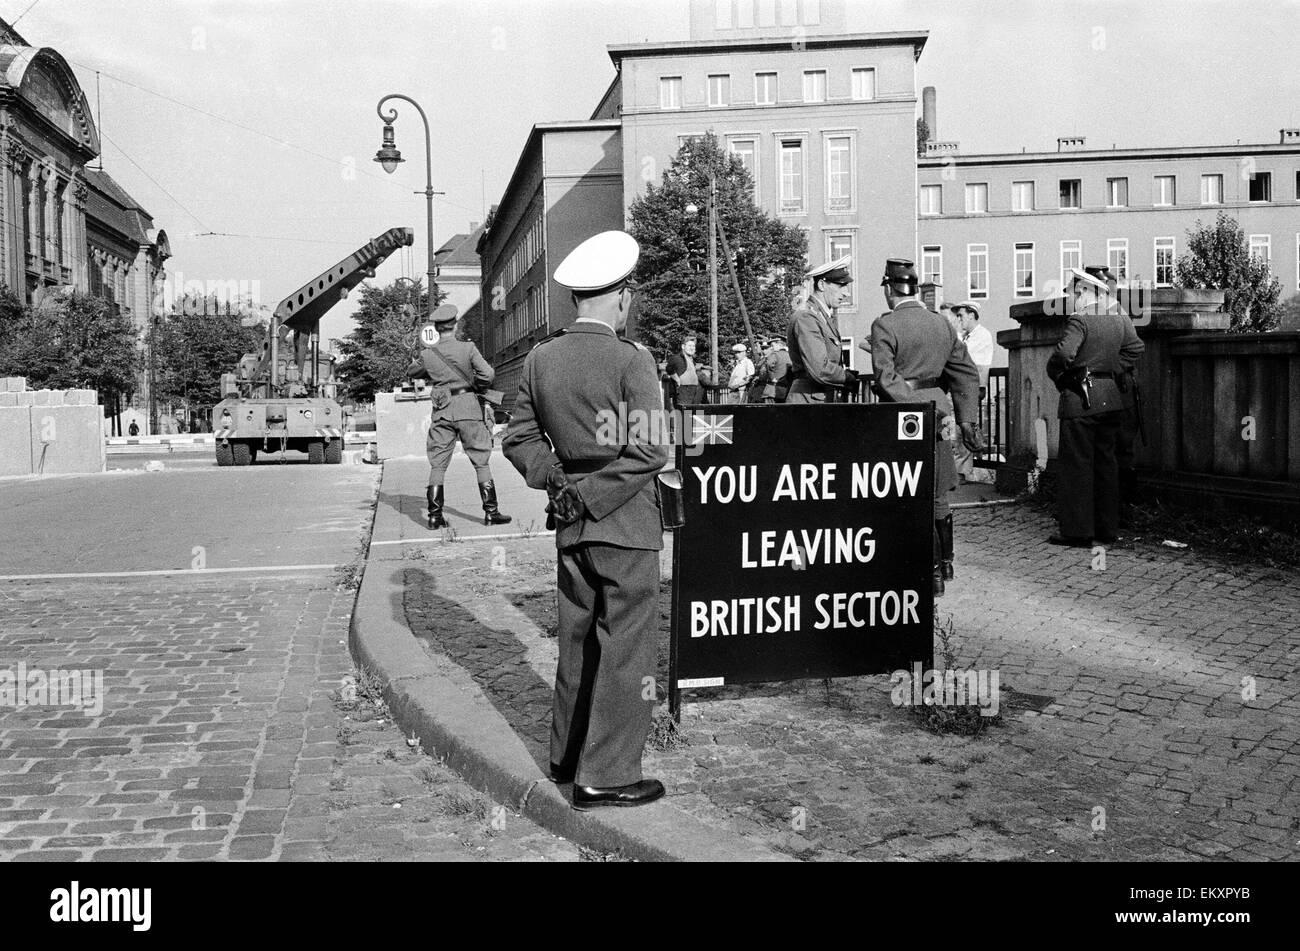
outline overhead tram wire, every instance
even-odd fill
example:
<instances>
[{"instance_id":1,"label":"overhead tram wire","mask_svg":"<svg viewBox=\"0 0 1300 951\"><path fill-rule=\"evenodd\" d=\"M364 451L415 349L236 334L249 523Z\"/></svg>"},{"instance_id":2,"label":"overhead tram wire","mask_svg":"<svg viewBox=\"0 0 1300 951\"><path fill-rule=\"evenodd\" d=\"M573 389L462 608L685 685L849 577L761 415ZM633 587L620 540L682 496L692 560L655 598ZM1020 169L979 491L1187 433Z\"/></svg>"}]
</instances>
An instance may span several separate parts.
<instances>
[{"instance_id":1,"label":"overhead tram wire","mask_svg":"<svg viewBox=\"0 0 1300 951\"><path fill-rule=\"evenodd\" d=\"M42 1L40 0L33 0L23 12L14 20L10 24L11 27L16 27L19 22L35 7Z\"/></svg>"},{"instance_id":2,"label":"overhead tram wire","mask_svg":"<svg viewBox=\"0 0 1300 951\"><path fill-rule=\"evenodd\" d=\"M100 137L114 146L124 158L140 171L143 175L166 195L177 206L202 227L206 228L208 226L155 179L111 138L100 129Z\"/></svg>"},{"instance_id":3,"label":"overhead tram wire","mask_svg":"<svg viewBox=\"0 0 1300 951\"><path fill-rule=\"evenodd\" d=\"M278 144L304 153L327 162L337 167L341 164L339 160L296 143L285 140L253 127L186 102L110 73L95 69L86 64L67 59L72 64L153 96L256 135ZM355 170L361 174L394 187L402 187L400 183L385 176L381 176L363 167ZM439 201L475 215L475 210L441 196Z\"/></svg>"}]
</instances>

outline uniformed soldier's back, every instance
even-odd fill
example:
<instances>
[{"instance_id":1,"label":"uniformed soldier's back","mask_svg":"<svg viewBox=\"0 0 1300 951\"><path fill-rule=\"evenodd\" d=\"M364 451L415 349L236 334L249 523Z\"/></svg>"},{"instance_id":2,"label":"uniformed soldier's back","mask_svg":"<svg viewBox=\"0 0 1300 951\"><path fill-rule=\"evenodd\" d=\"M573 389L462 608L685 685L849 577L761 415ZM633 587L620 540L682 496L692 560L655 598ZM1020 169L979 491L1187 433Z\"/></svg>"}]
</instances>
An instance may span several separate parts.
<instances>
[{"instance_id":1,"label":"uniformed soldier's back","mask_svg":"<svg viewBox=\"0 0 1300 951\"><path fill-rule=\"evenodd\" d=\"M918 303L904 303L894 310L881 315L875 322L881 332L890 334L897 342L895 368L904 378L937 378L943 373L950 353L958 340L956 333L946 318Z\"/></svg>"},{"instance_id":2,"label":"uniformed soldier's back","mask_svg":"<svg viewBox=\"0 0 1300 951\"><path fill-rule=\"evenodd\" d=\"M610 458L618 454L618 446L602 446L596 441L601 412L618 412L619 405L629 399L623 381L634 361L641 360L653 366L653 360L648 351L616 335L608 328L596 323L583 322L572 325L557 337L536 346L527 359L532 366L532 396L538 418L560 457L569 460L588 460Z\"/></svg>"}]
</instances>

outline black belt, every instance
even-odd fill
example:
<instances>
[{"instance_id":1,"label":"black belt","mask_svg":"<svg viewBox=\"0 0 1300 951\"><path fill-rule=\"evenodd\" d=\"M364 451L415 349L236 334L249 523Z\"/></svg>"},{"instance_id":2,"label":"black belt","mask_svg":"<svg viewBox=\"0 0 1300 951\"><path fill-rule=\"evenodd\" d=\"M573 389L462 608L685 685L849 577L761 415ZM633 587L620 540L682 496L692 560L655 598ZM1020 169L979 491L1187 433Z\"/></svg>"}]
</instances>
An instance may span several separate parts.
<instances>
[{"instance_id":1,"label":"black belt","mask_svg":"<svg viewBox=\"0 0 1300 951\"><path fill-rule=\"evenodd\" d=\"M589 474L605 468L614 459L609 458L596 460L560 460L566 474Z\"/></svg>"},{"instance_id":2,"label":"black belt","mask_svg":"<svg viewBox=\"0 0 1300 951\"><path fill-rule=\"evenodd\" d=\"M938 378L926 378L922 379L907 380L905 381L915 389L922 389L939 388L942 381Z\"/></svg>"},{"instance_id":3,"label":"black belt","mask_svg":"<svg viewBox=\"0 0 1300 951\"><path fill-rule=\"evenodd\" d=\"M452 396L461 394L467 392L473 392L472 388L468 386L453 386L449 387L449 391Z\"/></svg>"}]
</instances>

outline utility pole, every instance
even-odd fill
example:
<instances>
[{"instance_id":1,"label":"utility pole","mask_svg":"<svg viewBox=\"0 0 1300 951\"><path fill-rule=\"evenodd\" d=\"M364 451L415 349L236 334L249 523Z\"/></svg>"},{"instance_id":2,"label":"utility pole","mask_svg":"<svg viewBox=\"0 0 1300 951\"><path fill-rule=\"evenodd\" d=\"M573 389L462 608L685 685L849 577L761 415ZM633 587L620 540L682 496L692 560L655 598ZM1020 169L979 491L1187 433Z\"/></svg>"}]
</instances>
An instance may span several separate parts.
<instances>
[{"instance_id":1,"label":"utility pole","mask_svg":"<svg viewBox=\"0 0 1300 951\"><path fill-rule=\"evenodd\" d=\"M717 191L715 172L711 170L709 176L709 203L708 267L710 282L710 341L712 380L715 387L719 385L718 320L717 240L717 232L718 226L716 200Z\"/></svg>"}]
</instances>

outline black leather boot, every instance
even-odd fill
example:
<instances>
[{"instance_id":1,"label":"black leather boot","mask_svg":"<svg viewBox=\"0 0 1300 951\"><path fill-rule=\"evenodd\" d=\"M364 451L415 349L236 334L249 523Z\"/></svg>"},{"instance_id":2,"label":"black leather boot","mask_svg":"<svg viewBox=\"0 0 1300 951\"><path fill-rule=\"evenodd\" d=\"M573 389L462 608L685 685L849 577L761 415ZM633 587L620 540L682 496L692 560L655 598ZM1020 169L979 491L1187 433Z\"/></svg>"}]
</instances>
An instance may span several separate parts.
<instances>
[{"instance_id":1,"label":"black leather boot","mask_svg":"<svg viewBox=\"0 0 1300 951\"><path fill-rule=\"evenodd\" d=\"M426 490L426 497L428 504L428 519L427 524L429 529L435 529L449 527L448 523L443 516L443 510L444 490L442 485L428 486Z\"/></svg>"},{"instance_id":2,"label":"black leather boot","mask_svg":"<svg viewBox=\"0 0 1300 951\"><path fill-rule=\"evenodd\" d=\"M950 512L944 519L935 522L939 538L943 577L945 581L954 580L953 529L953 518Z\"/></svg>"},{"instance_id":3,"label":"black leather boot","mask_svg":"<svg viewBox=\"0 0 1300 951\"><path fill-rule=\"evenodd\" d=\"M935 598L945 596L945 583L944 570L942 562L942 546L939 533L940 522L934 521L934 525L932 546L933 550L932 556L933 568L933 594Z\"/></svg>"},{"instance_id":4,"label":"black leather boot","mask_svg":"<svg viewBox=\"0 0 1300 951\"><path fill-rule=\"evenodd\" d=\"M484 513L484 525L497 525L506 524L512 522L512 517L503 514L499 511L494 482L491 481L479 484Z\"/></svg>"}]
</instances>

